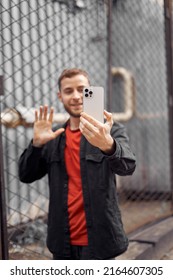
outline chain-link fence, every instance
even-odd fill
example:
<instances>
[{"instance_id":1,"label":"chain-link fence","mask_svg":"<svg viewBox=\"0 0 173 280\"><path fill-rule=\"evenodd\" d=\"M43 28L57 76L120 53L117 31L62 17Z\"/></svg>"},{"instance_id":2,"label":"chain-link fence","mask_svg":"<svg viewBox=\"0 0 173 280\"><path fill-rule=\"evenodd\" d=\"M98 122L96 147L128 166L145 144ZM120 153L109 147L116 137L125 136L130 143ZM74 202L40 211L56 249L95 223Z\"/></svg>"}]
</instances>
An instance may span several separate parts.
<instances>
[{"instance_id":1,"label":"chain-link fence","mask_svg":"<svg viewBox=\"0 0 173 280\"><path fill-rule=\"evenodd\" d=\"M125 123L130 139L131 145L137 157L137 168L133 176L124 178L118 177L118 189L125 228L128 233L151 221L167 216L171 213L171 199L170 153L168 118L165 34L164 0L118 0L114 1L94 0L83 1L47 0L30 1L22 0L1 0L0 6L1 34L1 47L0 56L2 68L0 74L3 75L4 94L1 98L2 134L7 221L9 249L9 255L11 259L38 259L51 257L45 246L48 198L47 178L32 184L22 184L18 178L18 158L31 139L32 135L33 109L43 104L53 105L57 114L65 112L57 99L57 79L63 68L80 67L86 70L90 75L92 84L104 86L106 94L105 105L113 112L119 113L127 111L128 116ZM131 83L131 89L124 87L130 79ZM128 109L128 103L132 108L129 116Z\"/></svg>"},{"instance_id":2,"label":"chain-link fence","mask_svg":"<svg viewBox=\"0 0 173 280\"><path fill-rule=\"evenodd\" d=\"M169 140L167 86L166 52L165 35L164 1L154 0L126 1L118 1L113 5L112 18L112 65L126 68L133 74L135 82L136 102L136 112L135 117L126 124L130 138L137 155L137 167L134 176L128 178L120 178L119 192L129 199L127 204L125 199L124 211L125 215L129 217L128 226L128 230L134 230L134 225L131 221L133 220L137 226L150 222L151 220L163 217L169 213L170 209L170 205L167 199L170 198L171 190L170 167L170 153ZM113 86L115 84L111 105L113 111L121 110L122 102L119 96L120 82L117 84L117 79L113 79ZM136 208L134 204L142 214L136 216Z\"/></svg>"}]
</instances>

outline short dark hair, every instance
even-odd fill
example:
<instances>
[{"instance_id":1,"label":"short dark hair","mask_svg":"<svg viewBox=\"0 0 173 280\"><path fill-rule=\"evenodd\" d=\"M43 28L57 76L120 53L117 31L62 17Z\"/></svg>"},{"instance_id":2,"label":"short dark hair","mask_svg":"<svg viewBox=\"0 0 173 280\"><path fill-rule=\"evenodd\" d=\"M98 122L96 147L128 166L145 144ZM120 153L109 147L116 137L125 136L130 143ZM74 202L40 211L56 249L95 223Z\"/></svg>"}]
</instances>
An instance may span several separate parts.
<instances>
[{"instance_id":1,"label":"short dark hair","mask_svg":"<svg viewBox=\"0 0 173 280\"><path fill-rule=\"evenodd\" d=\"M61 81L65 78L70 78L77 75L81 75L85 76L88 80L89 84L90 83L88 74L85 70L78 68L69 68L71 69L67 69L63 70L63 71L59 77L58 81L59 91L61 88Z\"/></svg>"}]
</instances>

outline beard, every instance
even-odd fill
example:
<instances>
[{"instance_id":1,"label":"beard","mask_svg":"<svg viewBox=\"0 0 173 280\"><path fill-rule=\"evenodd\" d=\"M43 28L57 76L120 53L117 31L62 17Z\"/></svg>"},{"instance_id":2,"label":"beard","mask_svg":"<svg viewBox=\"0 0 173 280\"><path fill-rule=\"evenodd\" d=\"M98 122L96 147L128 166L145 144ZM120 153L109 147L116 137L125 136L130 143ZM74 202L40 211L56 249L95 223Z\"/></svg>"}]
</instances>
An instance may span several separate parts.
<instances>
[{"instance_id":1,"label":"beard","mask_svg":"<svg viewBox=\"0 0 173 280\"><path fill-rule=\"evenodd\" d=\"M64 107L67 113L72 117L76 118L80 118L80 113L81 115L82 110L76 111L76 113L74 109L74 111L70 108L68 106L64 105ZM79 105L80 107L80 104Z\"/></svg>"}]
</instances>

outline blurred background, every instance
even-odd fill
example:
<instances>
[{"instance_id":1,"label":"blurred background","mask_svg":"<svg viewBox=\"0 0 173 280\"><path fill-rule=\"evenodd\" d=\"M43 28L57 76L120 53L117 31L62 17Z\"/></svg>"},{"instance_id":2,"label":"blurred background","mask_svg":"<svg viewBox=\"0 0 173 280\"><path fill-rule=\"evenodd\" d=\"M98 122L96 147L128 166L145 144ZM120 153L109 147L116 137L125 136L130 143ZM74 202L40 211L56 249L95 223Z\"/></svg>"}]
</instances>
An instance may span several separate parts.
<instances>
[{"instance_id":1,"label":"blurred background","mask_svg":"<svg viewBox=\"0 0 173 280\"><path fill-rule=\"evenodd\" d=\"M124 123L129 136L132 149L136 155L137 161L137 167L133 176L117 177L117 190L125 229L128 235L146 225L160 220L172 215L173 199L172 175L173 165L172 154L173 150L172 139L172 79L171 28L172 22L170 6L171 1L157 0L70 0L39 0L35 1L27 0L1 0L0 7L0 64L1 148L1 224L1 257L12 259L50 259L51 256L46 247L47 215L49 192L46 178L31 184L22 184L18 178L18 161L19 157L32 138L33 110L43 104L53 105L58 116L64 117L64 111L57 98L58 84L58 77L64 68L77 67L85 69L90 75L92 85L99 85L105 87L105 108L114 113L114 120Z\"/></svg>"}]
</instances>

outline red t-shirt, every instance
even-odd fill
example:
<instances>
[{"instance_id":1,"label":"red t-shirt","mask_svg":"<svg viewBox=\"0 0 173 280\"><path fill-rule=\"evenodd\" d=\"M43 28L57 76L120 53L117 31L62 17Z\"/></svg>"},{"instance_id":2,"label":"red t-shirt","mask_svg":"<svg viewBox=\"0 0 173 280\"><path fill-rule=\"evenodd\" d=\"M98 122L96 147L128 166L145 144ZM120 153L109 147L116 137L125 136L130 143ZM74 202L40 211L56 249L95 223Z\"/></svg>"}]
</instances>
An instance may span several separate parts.
<instances>
[{"instance_id":1,"label":"red t-shirt","mask_svg":"<svg viewBox=\"0 0 173 280\"><path fill-rule=\"evenodd\" d=\"M81 134L80 130L71 131L69 126L67 126L66 131L66 139L65 156L65 160L67 172L69 178L68 185L68 211L69 215L70 233L70 240L72 245L79 245L83 246L88 245L88 238L86 224L86 220L83 201L83 196L81 176L80 167L80 144Z\"/></svg>"}]
</instances>

